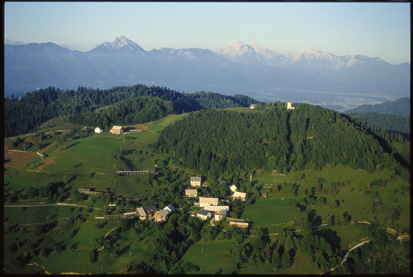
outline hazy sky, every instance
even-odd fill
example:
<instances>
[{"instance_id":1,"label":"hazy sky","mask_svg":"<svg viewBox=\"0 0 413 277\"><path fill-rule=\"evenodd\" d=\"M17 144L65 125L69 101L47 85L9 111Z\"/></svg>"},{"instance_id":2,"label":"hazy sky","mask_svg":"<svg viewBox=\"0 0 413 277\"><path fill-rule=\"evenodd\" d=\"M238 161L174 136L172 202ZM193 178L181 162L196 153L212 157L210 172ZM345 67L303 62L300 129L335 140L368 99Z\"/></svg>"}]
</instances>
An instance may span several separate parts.
<instances>
[{"instance_id":1,"label":"hazy sky","mask_svg":"<svg viewBox=\"0 0 413 277\"><path fill-rule=\"evenodd\" d=\"M360 54L372 57L380 57L392 64L410 61L410 3L251 3L213 3L203 2L199 3L101 2L6 2L4 7L5 19L5 39L27 43L53 42L71 49L86 51L104 42L111 41L116 37L123 35L135 42L146 50L158 49L163 47L172 48L204 48L215 50L223 48L232 41L239 40L245 43L253 41L265 48L284 54L299 51L305 48L318 50L338 55L351 55Z\"/></svg>"}]
</instances>

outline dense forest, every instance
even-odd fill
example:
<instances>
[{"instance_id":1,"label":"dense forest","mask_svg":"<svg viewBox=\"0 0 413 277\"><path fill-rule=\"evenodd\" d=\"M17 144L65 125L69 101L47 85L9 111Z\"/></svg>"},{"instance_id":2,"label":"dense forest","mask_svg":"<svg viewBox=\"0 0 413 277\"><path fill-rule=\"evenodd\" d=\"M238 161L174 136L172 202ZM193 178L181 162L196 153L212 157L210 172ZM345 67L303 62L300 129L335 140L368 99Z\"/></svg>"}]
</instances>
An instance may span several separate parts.
<instances>
[{"instance_id":1,"label":"dense forest","mask_svg":"<svg viewBox=\"0 0 413 277\"><path fill-rule=\"evenodd\" d=\"M410 115L410 97L403 97L395 101L393 101L385 102L381 104L371 105L362 105L356 108L352 109L346 111L346 113L357 113L374 112L386 114L401 115Z\"/></svg>"},{"instance_id":2,"label":"dense forest","mask_svg":"<svg viewBox=\"0 0 413 277\"><path fill-rule=\"evenodd\" d=\"M391 144L391 139L387 141L371 130L362 122L337 112L306 104L298 104L296 110L290 111L280 108L270 108L258 113L242 113L226 111L201 111L192 113L184 119L164 129L160 135L155 147L158 151L170 154L172 160L178 164L215 178L229 172L251 171L261 168L283 172L302 169L318 169L329 163L334 165L339 163L348 164L353 167L365 169L369 172L379 171L385 167L400 170L404 167L408 167L408 163L400 156Z\"/></svg>"},{"instance_id":3,"label":"dense forest","mask_svg":"<svg viewBox=\"0 0 413 277\"><path fill-rule=\"evenodd\" d=\"M129 99L95 112L89 112L77 114L69 117L69 122L89 126L99 126L107 128L113 125L128 125L148 122L163 118L169 114L174 113L174 107L172 101L164 101L156 97L136 97L138 98Z\"/></svg>"},{"instance_id":4,"label":"dense forest","mask_svg":"<svg viewBox=\"0 0 413 277\"><path fill-rule=\"evenodd\" d=\"M365 112L363 113L347 113L350 115L358 118L365 122L369 126L376 130L383 129L393 133L398 133L402 135L407 139L410 140L410 116L408 115L403 116L399 115L385 114L374 112Z\"/></svg>"},{"instance_id":5,"label":"dense forest","mask_svg":"<svg viewBox=\"0 0 413 277\"><path fill-rule=\"evenodd\" d=\"M52 87L25 94L22 98L18 98L13 95L4 99L5 135L6 137L24 134L35 130L44 122L57 117L92 112L99 108L116 104L125 100L143 96L156 97L166 101L170 101L174 104L175 113L189 112L203 109L214 108L243 107L259 102L249 97L241 95L230 96L226 96L210 92L200 92L192 94L184 94L167 88L141 85L136 85L132 86L122 86L104 90L90 88L80 87L76 90L63 90Z\"/></svg>"}]
</instances>

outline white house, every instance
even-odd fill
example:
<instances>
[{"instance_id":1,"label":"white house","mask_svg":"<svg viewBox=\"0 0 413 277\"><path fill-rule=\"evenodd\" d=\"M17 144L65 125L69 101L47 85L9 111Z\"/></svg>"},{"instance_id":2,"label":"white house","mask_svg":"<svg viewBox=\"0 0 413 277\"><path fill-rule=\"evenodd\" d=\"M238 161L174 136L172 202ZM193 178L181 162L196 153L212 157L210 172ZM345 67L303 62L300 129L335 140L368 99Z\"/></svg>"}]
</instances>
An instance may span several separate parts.
<instances>
[{"instance_id":1,"label":"white house","mask_svg":"<svg viewBox=\"0 0 413 277\"><path fill-rule=\"evenodd\" d=\"M219 200L218 198L210 197L199 197L199 203L200 207L210 206L212 205L216 205L214 206L218 205Z\"/></svg>"},{"instance_id":2,"label":"white house","mask_svg":"<svg viewBox=\"0 0 413 277\"><path fill-rule=\"evenodd\" d=\"M94 133L103 133L103 129L99 128L101 127L96 127L94 131L96 132Z\"/></svg>"},{"instance_id":3,"label":"white house","mask_svg":"<svg viewBox=\"0 0 413 277\"><path fill-rule=\"evenodd\" d=\"M287 106L287 110L290 109L295 109L295 106L292 105L291 101L288 101Z\"/></svg>"},{"instance_id":4,"label":"white house","mask_svg":"<svg viewBox=\"0 0 413 277\"><path fill-rule=\"evenodd\" d=\"M197 176L195 177L191 177L190 179L190 183L192 187L199 187L201 186L202 178Z\"/></svg>"},{"instance_id":5,"label":"white house","mask_svg":"<svg viewBox=\"0 0 413 277\"><path fill-rule=\"evenodd\" d=\"M201 220L206 220L211 218L212 217L212 213L208 211L201 210L197 212L196 217L203 219Z\"/></svg>"},{"instance_id":6,"label":"white house","mask_svg":"<svg viewBox=\"0 0 413 277\"><path fill-rule=\"evenodd\" d=\"M250 107L250 109L254 109L258 107L258 105L256 104L251 104Z\"/></svg>"},{"instance_id":7,"label":"white house","mask_svg":"<svg viewBox=\"0 0 413 277\"><path fill-rule=\"evenodd\" d=\"M197 189L186 189L185 192L186 197L191 198L196 198L197 196L197 191L198 193Z\"/></svg>"},{"instance_id":8,"label":"white house","mask_svg":"<svg viewBox=\"0 0 413 277\"><path fill-rule=\"evenodd\" d=\"M238 199L242 201L245 201L246 199L247 194L243 192L234 192L233 197L233 199Z\"/></svg>"}]
</instances>

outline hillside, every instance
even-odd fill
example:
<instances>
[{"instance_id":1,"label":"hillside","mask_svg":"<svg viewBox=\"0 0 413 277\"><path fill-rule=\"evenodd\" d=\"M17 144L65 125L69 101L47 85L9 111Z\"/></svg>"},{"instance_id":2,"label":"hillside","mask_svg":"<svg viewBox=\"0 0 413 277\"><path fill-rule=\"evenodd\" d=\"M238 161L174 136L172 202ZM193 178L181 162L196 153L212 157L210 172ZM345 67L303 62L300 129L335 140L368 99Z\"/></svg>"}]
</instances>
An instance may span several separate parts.
<instances>
[{"instance_id":1,"label":"hillside","mask_svg":"<svg viewBox=\"0 0 413 277\"><path fill-rule=\"evenodd\" d=\"M410 172L399 165L398 150L408 154L410 150L406 141L378 136L359 120L316 106L298 104L296 110L285 111L285 103L277 102L260 109L232 108L225 110L205 110L172 115L136 126L142 132L129 132L118 135L107 133L97 134L81 125L67 123L16 138L5 138L4 215L4 273L9 274L37 273L132 274L320 274L340 265L347 253L349 258L336 272L344 274L408 273L410 269ZM190 177L201 176L203 184L197 191L199 196L219 197L219 203L229 207L228 217L246 221L249 228L234 228L227 220L202 220L196 216L200 209L198 198L186 198L186 189L191 188ZM120 109L125 103L138 107L130 113L140 110L138 104L160 107L169 102L151 97L135 97L110 106L95 109L94 113ZM153 205L159 213L169 203L177 208L163 223L149 217L142 221L136 213L136 208ZM232 200L233 193L226 183L217 184L220 179L228 180L248 196L246 201ZM155 174L137 175L118 175L117 170L143 170L156 167ZM36 151L46 153L42 159ZM82 193L90 187L92 194ZM370 162L376 163L376 167L371 169ZM348 251L362 244L356 251Z\"/></svg>"},{"instance_id":2,"label":"hillside","mask_svg":"<svg viewBox=\"0 0 413 277\"><path fill-rule=\"evenodd\" d=\"M219 176L244 172L249 172L262 168L286 173L292 170L319 169L328 164L347 164L355 168L365 169L369 172L375 172L385 168L397 168L401 166L392 156L398 153L386 142L360 122L340 113L307 104L298 104L296 110L288 111L282 108L276 108L266 109L261 112L252 112L242 113L226 111L203 111L192 113L186 118L163 130L155 147L158 151L170 155L172 160L179 165L183 166L215 178ZM399 161L406 166L403 160Z\"/></svg>"},{"instance_id":3,"label":"hillside","mask_svg":"<svg viewBox=\"0 0 413 277\"><path fill-rule=\"evenodd\" d=\"M401 115L402 116L406 115L410 115L410 97L403 97L395 101L385 102L381 104L371 105L363 105L356 108L345 111L347 113L356 113L373 112L385 114Z\"/></svg>"},{"instance_id":4,"label":"hillside","mask_svg":"<svg viewBox=\"0 0 413 277\"><path fill-rule=\"evenodd\" d=\"M403 115L386 114L375 112L348 112L349 115L356 117L363 121L369 126L377 130L384 129L390 132L400 134L407 139L410 140L410 115L401 116Z\"/></svg>"},{"instance_id":5,"label":"hillside","mask_svg":"<svg viewBox=\"0 0 413 277\"><path fill-rule=\"evenodd\" d=\"M210 92L200 92L193 94L185 94L166 88L151 86L136 85L127 87L114 87L106 90L80 87L76 90L63 90L52 87L25 94L22 98L10 97L6 97L4 102L5 132L6 137L19 135L34 131L43 123L54 118L63 116L83 114L92 112L97 109L115 104L125 100L143 96L150 97L157 97L165 101L169 101L173 103L175 113L187 112L210 108L246 107L253 103L259 102L249 97L240 95L230 96L226 96ZM84 121L74 120L80 124L87 125ZM133 123L142 123L142 121L138 121ZM99 119L98 123L104 120Z\"/></svg>"}]
</instances>

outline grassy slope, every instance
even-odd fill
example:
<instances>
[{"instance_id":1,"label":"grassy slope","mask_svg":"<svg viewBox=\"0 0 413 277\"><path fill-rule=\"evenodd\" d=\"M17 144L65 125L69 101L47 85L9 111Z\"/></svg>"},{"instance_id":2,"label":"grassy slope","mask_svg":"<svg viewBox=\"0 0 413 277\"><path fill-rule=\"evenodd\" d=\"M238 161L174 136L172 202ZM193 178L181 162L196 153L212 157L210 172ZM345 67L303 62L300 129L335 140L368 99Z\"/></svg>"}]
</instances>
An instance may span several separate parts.
<instances>
[{"instance_id":1,"label":"grassy slope","mask_svg":"<svg viewBox=\"0 0 413 277\"><path fill-rule=\"evenodd\" d=\"M147 185L144 176L128 176L116 177L113 172L118 169L145 169L153 166L155 161L165 159L161 154L153 153L149 145L157 139L160 130L187 115L172 115L158 121L144 124L148 131L121 135L94 135L90 137L69 142L59 147L53 147L48 150L49 159L54 159L55 163L45 167L43 170L57 173L43 173L22 171L5 178L6 188L24 189L29 186L38 186L53 182L62 182L65 175L72 190L82 187L94 187L100 190L108 186L119 194L137 197L150 193L152 187ZM374 189L382 200L382 205L372 216L371 203L374 196L365 194L368 183L374 180L388 178L392 173L385 170L375 174L370 174L363 170L354 170L342 164L333 168L326 166L322 171L299 171L276 177L267 172L263 172L253 177L256 182L266 184L298 183L309 190L317 184L318 178L324 178L326 183L351 181L349 186L340 187L340 194L316 194L327 198L327 206L308 206L307 211L314 208L325 222L330 215L349 212L353 219L368 220L375 216L382 220L389 217L389 211L398 205L402 208L399 222L400 229L410 226L410 196L393 193L395 189L401 186L409 186L408 182L398 177L388 183L386 187ZM88 218L87 222L81 226L78 233L69 243L78 243L78 248L74 251L66 250L58 254L52 254L46 258L36 258L39 264L43 265L51 272L56 273L74 271L99 273L118 272L129 263L129 250L132 254L131 259L143 260L151 250L150 244L146 244L146 239L140 242L132 231L122 233L123 237L120 241L120 246L128 250L115 260L108 253L102 252L97 263L91 264L87 262L87 251L90 247L90 240L100 236L117 224L116 220L112 221L101 230L96 230L94 217L102 214L95 210ZM298 228L306 214L295 212L291 206L305 195L292 196L282 191L277 194L270 192L268 198L258 199L254 205L246 209L241 217L246 217L253 221L252 231L259 226L268 227L269 233L279 231L281 227L272 225L293 221L295 223L287 228ZM202 266L203 273L231 273L235 265L235 258L228 253L229 248L233 247L234 241L195 242L184 256L183 260ZM23 224L42 222L55 213L54 209L42 208L44 212L37 212L33 216L30 208L23 212L18 209L5 209L5 217ZM328 226L340 236L342 249L352 242L366 236L361 230L354 226ZM289 269L284 269L279 273L303 273L314 272L313 265L304 257L297 255L295 264ZM246 265L241 269L241 273L268 273L263 269L259 272L254 265ZM115 157L119 152L135 149L134 153L123 155L129 162ZM339 208L334 206L335 200L343 201ZM350 192L351 188L363 190L360 192ZM240 108L239 111L252 111L247 108ZM109 174L110 175L92 174L96 172ZM68 217L63 213L56 217ZM13 235L5 239L14 239ZM305 173L305 179L300 177ZM18 233L23 237L28 235Z\"/></svg>"}]
</instances>

